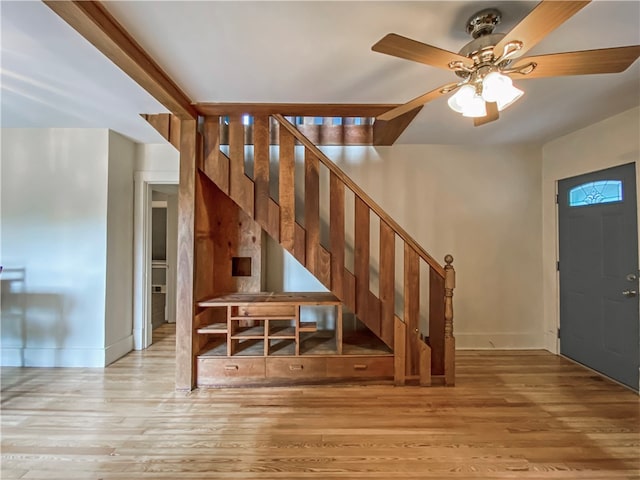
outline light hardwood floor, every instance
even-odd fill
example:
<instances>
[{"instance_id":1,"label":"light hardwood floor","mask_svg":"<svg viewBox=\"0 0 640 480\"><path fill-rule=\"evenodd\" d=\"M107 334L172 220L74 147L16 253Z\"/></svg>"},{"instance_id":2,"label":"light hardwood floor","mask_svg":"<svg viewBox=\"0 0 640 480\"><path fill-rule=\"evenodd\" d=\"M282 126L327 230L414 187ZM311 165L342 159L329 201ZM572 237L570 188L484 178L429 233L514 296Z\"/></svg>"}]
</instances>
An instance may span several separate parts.
<instances>
[{"instance_id":1,"label":"light hardwood floor","mask_svg":"<svg viewBox=\"0 0 640 480\"><path fill-rule=\"evenodd\" d=\"M330 386L222 389L174 393L174 331L163 326L156 343L146 351L132 353L106 369L2 369L2 479L261 479L266 480L321 479L625 479L640 479L640 401L637 395L562 358L543 352L458 352L457 387Z\"/></svg>"}]
</instances>

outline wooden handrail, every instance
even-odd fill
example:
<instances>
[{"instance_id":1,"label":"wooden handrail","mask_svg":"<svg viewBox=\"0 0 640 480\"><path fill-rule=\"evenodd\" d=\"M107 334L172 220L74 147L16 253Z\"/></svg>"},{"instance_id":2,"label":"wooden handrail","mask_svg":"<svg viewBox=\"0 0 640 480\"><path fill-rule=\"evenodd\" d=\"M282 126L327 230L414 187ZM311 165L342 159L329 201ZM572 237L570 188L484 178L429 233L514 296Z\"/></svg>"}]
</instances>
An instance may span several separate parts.
<instances>
[{"instance_id":1,"label":"wooden handrail","mask_svg":"<svg viewBox=\"0 0 640 480\"><path fill-rule=\"evenodd\" d=\"M281 114L275 114L274 117L278 120L279 124L289 131L298 141L317 156L319 160L345 184L349 188L382 220L395 230L405 243L418 253L418 254L440 277L445 278L445 269L430 255L390 216L353 181L333 162L317 147L303 135Z\"/></svg>"}]
</instances>

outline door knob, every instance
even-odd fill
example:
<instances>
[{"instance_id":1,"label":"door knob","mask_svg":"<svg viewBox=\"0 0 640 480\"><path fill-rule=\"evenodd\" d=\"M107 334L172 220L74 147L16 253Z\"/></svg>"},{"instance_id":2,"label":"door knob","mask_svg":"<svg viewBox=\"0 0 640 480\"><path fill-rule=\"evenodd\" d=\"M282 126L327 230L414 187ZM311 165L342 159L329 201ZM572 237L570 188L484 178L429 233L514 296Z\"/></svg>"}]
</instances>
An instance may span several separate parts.
<instances>
[{"instance_id":1,"label":"door knob","mask_svg":"<svg viewBox=\"0 0 640 480\"><path fill-rule=\"evenodd\" d=\"M637 276L635 274L631 273L626 276L626 280L630 282L633 282L637 280Z\"/></svg>"},{"instance_id":2,"label":"door knob","mask_svg":"<svg viewBox=\"0 0 640 480\"><path fill-rule=\"evenodd\" d=\"M633 290L623 290L622 293L624 296L629 297L633 297L637 295L637 291Z\"/></svg>"}]
</instances>

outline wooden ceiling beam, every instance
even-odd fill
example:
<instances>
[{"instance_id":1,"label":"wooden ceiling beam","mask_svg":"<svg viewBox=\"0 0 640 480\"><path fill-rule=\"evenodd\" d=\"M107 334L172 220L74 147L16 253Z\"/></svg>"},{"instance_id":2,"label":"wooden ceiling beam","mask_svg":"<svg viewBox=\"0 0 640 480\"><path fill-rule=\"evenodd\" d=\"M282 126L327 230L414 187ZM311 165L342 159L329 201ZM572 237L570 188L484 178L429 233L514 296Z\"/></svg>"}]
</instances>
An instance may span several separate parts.
<instances>
[{"instance_id":1,"label":"wooden ceiling beam","mask_svg":"<svg viewBox=\"0 0 640 480\"><path fill-rule=\"evenodd\" d=\"M375 117L400 105L398 104L338 104L316 103L198 103L194 106L202 116L213 115L229 115L240 114L263 115L304 116L325 117Z\"/></svg>"},{"instance_id":2,"label":"wooden ceiling beam","mask_svg":"<svg viewBox=\"0 0 640 480\"><path fill-rule=\"evenodd\" d=\"M182 119L197 119L197 112L189 98L116 20L99 1L57 1L43 0L45 4L57 14L162 104L172 113Z\"/></svg>"},{"instance_id":3,"label":"wooden ceiling beam","mask_svg":"<svg viewBox=\"0 0 640 480\"><path fill-rule=\"evenodd\" d=\"M378 146L389 146L394 144L398 138L405 130L418 113L422 110L423 106L420 106L388 121L378 120L375 121L373 127L373 145Z\"/></svg>"}]
</instances>

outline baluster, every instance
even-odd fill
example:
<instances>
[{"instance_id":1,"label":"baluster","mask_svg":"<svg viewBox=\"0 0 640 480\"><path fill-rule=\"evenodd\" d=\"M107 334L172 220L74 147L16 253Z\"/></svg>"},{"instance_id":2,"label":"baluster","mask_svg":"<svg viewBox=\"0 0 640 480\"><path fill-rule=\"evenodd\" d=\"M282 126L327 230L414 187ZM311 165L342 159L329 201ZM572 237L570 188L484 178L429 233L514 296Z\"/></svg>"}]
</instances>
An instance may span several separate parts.
<instances>
[{"instance_id":1,"label":"baluster","mask_svg":"<svg viewBox=\"0 0 640 480\"><path fill-rule=\"evenodd\" d=\"M332 171L330 174L330 233L331 267L331 282L332 290L336 296L344 300L344 282L345 260L345 214L344 210L345 198L344 184L336 174ZM353 308L351 304L348 308Z\"/></svg>"},{"instance_id":2,"label":"baluster","mask_svg":"<svg viewBox=\"0 0 640 480\"><path fill-rule=\"evenodd\" d=\"M229 136L230 178L230 197L249 215L253 218L254 212L254 191L253 182L245 174L245 157L244 152L245 148L244 139L244 126L242 123L242 116L239 114L230 116Z\"/></svg>"},{"instance_id":3,"label":"baluster","mask_svg":"<svg viewBox=\"0 0 640 480\"><path fill-rule=\"evenodd\" d=\"M370 209L360 197L355 196L355 201L354 264L354 272L356 279L356 314L363 322L367 322L369 290L369 273L370 251Z\"/></svg>"},{"instance_id":4,"label":"baluster","mask_svg":"<svg viewBox=\"0 0 640 480\"><path fill-rule=\"evenodd\" d=\"M419 319L420 291L419 287L420 283L419 258L418 254L409 244L405 243L404 250L404 320L407 330L407 374L411 376L419 374L419 342L421 341L419 337Z\"/></svg>"},{"instance_id":5,"label":"baluster","mask_svg":"<svg viewBox=\"0 0 640 480\"><path fill-rule=\"evenodd\" d=\"M285 128L280 128L279 169L279 194L280 216L280 242L283 247L290 252L294 252L295 238L295 197L294 188L295 148L293 136Z\"/></svg>"},{"instance_id":6,"label":"baluster","mask_svg":"<svg viewBox=\"0 0 640 480\"><path fill-rule=\"evenodd\" d=\"M318 251L320 247L320 231L319 208L320 199L319 174L319 165L318 158L309 150L305 148L305 197L304 206L305 210L304 223L306 234L306 265L310 272L318 277Z\"/></svg>"},{"instance_id":7,"label":"baluster","mask_svg":"<svg viewBox=\"0 0 640 480\"><path fill-rule=\"evenodd\" d=\"M269 118L265 115L254 116L253 132L254 150L254 171L255 193L255 219L263 225L268 225L269 201L270 197L269 190L270 173L269 144Z\"/></svg>"},{"instance_id":8,"label":"baluster","mask_svg":"<svg viewBox=\"0 0 640 480\"><path fill-rule=\"evenodd\" d=\"M379 285L379 293L381 304L381 337L387 345L393 345L394 332L395 288L395 233L387 223L381 219L380 224Z\"/></svg>"},{"instance_id":9,"label":"baluster","mask_svg":"<svg viewBox=\"0 0 640 480\"><path fill-rule=\"evenodd\" d=\"M229 161L227 157L220 152L220 117L216 116L206 116L204 122L204 170L207 175L225 194L229 195Z\"/></svg>"},{"instance_id":10,"label":"baluster","mask_svg":"<svg viewBox=\"0 0 640 480\"><path fill-rule=\"evenodd\" d=\"M404 322L396 316L394 316L394 379L395 385L404 385L406 377L406 360L407 356L405 351L406 347L406 323Z\"/></svg>"}]
</instances>

